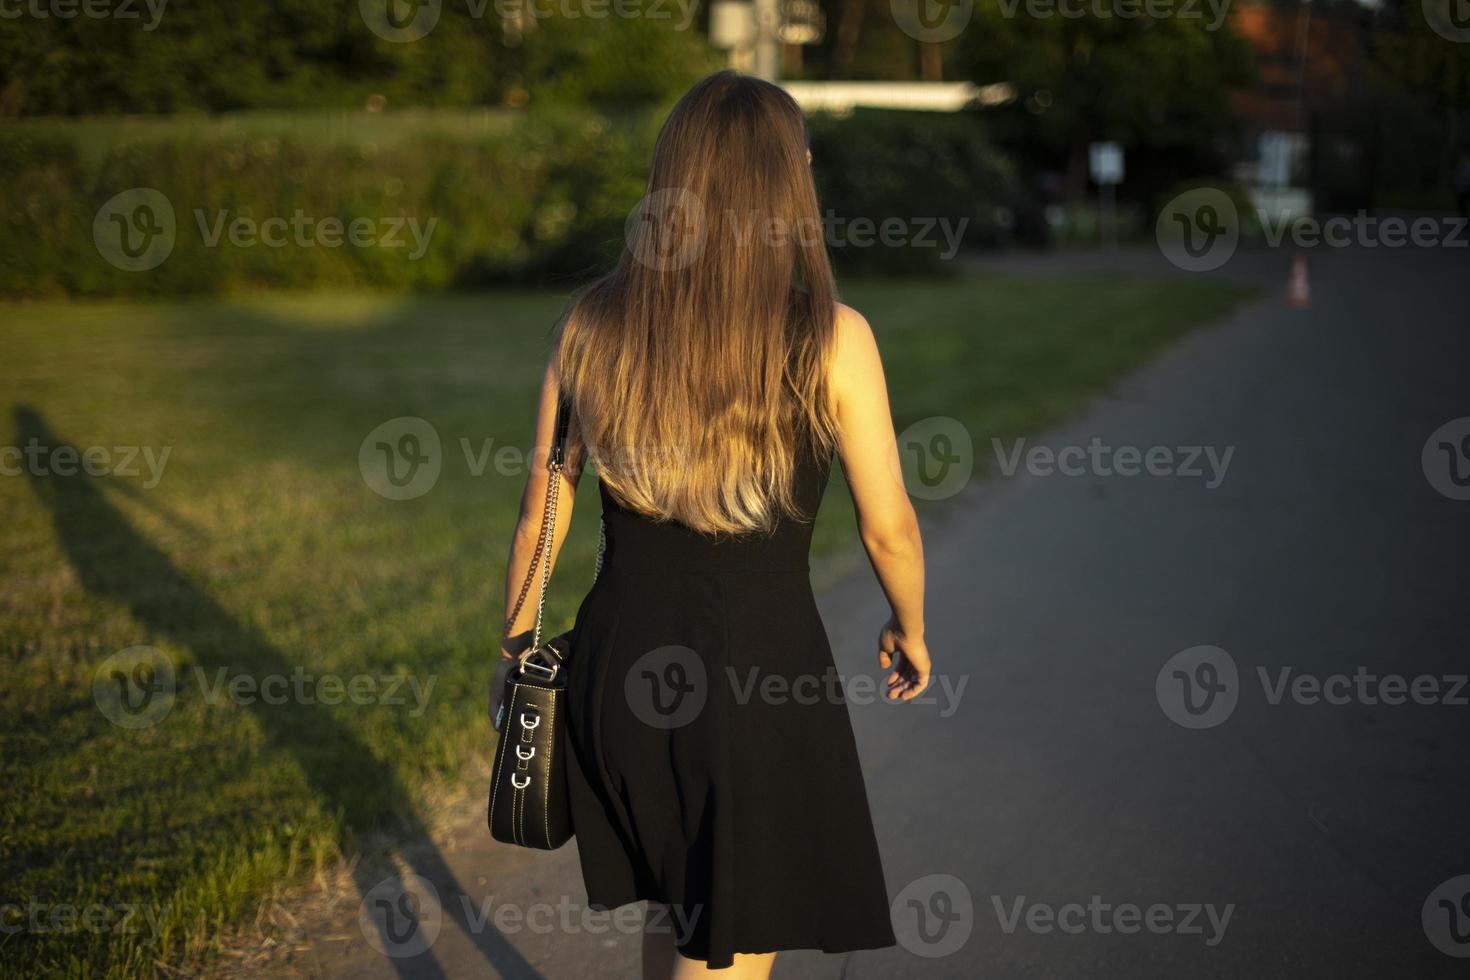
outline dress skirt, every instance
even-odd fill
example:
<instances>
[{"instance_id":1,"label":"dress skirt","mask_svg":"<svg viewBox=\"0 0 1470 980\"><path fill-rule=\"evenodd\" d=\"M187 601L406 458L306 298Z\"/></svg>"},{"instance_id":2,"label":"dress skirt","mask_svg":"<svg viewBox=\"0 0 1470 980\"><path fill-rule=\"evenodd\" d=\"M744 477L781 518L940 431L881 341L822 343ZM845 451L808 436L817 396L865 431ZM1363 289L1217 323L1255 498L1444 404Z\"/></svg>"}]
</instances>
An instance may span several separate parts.
<instances>
[{"instance_id":1,"label":"dress skirt","mask_svg":"<svg viewBox=\"0 0 1470 980\"><path fill-rule=\"evenodd\" d=\"M602 488L607 547L602 572L580 608L574 629L568 696L570 802L589 906L609 909L645 899L670 906L668 927L681 954L719 968L731 965L733 954L807 948L837 953L893 945L888 897L846 702L809 582L810 521L784 520L773 533L712 538L673 522L656 522L623 508ZM798 498L814 518L828 469L810 461L798 469Z\"/></svg>"}]
</instances>

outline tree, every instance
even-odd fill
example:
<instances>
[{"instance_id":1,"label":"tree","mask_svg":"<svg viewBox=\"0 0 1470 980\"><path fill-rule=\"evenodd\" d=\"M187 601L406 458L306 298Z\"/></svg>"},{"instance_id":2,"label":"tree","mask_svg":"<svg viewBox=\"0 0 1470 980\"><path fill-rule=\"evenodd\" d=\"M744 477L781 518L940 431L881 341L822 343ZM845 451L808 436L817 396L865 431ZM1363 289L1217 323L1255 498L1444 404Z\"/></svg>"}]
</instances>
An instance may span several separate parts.
<instances>
[{"instance_id":1,"label":"tree","mask_svg":"<svg viewBox=\"0 0 1470 980\"><path fill-rule=\"evenodd\" d=\"M1376 16L1376 28L1371 49L1371 81L1378 104L1385 106L1376 123L1383 136L1379 164L1386 170L1385 180L1398 189L1425 184L1442 189L1449 183L1459 155L1470 153L1470 49L1470 32L1449 19L1453 1L1422 3L1417 0L1387 0ZM1417 180L1411 171L1415 164L1430 171Z\"/></svg>"},{"instance_id":2,"label":"tree","mask_svg":"<svg viewBox=\"0 0 1470 980\"><path fill-rule=\"evenodd\" d=\"M712 64L703 32L696 25L680 22L685 7L660 5L668 17L618 17L604 4L605 16L563 16L558 4L526 3L515 17L513 0L442 2L428 32L416 40L394 41L371 30L357 0L242 0L201 2L160 5L156 18L145 3L126 5L138 18L56 16L48 4L25 4L22 16L0 18L0 116L361 107L370 96L384 97L390 106L521 105L529 99L574 99L604 107L650 104L680 92ZM386 0L401 11L426 9Z\"/></svg>"},{"instance_id":3,"label":"tree","mask_svg":"<svg viewBox=\"0 0 1470 980\"><path fill-rule=\"evenodd\" d=\"M1213 24L1208 4L1196 8L1199 17L1120 17L1122 10L1142 11L1142 4L1054 4L1047 0L981 0L971 25L960 38L958 60L969 77L980 82L1008 81L1016 87L1022 110L1030 117L1021 136L1064 165L1071 199L1080 199L1085 189L1088 143L1114 139L1130 150L1130 181L1142 167L1163 161L1174 178L1210 171L1225 155L1234 126L1229 94L1253 80L1249 48L1225 23Z\"/></svg>"}]
</instances>

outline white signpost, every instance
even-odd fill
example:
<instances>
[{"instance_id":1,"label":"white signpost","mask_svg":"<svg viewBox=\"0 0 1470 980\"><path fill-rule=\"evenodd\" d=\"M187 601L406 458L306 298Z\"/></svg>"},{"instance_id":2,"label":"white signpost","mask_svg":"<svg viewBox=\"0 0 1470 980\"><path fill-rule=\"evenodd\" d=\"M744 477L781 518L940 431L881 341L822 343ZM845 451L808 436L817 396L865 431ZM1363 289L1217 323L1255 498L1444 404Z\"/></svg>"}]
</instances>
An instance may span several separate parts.
<instances>
[{"instance_id":1,"label":"white signpost","mask_svg":"<svg viewBox=\"0 0 1470 980\"><path fill-rule=\"evenodd\" d=\"M1117 226L1115 188L1124 178L1124 156L1122 147L1118 142L1093 142L1089 147L1089 167L1091 179L1100 187L1100 216L1104 242L1109 251L1115 250L1117 243Z\"/></svg>"}]
</instances>

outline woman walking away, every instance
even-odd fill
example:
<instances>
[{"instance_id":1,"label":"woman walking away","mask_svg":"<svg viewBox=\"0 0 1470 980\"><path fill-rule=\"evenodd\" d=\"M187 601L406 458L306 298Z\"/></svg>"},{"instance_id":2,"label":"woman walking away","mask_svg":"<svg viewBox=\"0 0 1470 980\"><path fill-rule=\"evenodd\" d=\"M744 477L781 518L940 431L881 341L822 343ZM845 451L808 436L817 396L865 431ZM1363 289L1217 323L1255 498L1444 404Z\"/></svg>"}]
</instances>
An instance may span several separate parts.
<instances>
[{"instance_id":1,"label":"woman walking away","mask_svg":"<svg viewBox=\"0 0 1470 980\"><path fill-rule=\"evenodd\" d=\"M800 109L780 87L725 71L700 81L674 108L657 140L646 197L617 267L579 295L566 317L544 378L535 444L552 445L559 403L569 407L566 466L532 472L509 562L504 674L525 650L543 577L532 565L549 488L561 502L544 552L552 563L565 535L578 474L590 459L599 477L606 547L599 575L576 615L564 702L571 818L590 904L603 909L647 901L643 968L649 978L764 978L780 950L852 951L893 945L888 897L847 707L809 581L808 550L835 451L852 492L861 538L892 611L877 633L877 653L890 699L912 699L927 686L931 664L924 637L922 546L914 513L904 489L879 353L868 322L836 300ZM512 616L520 584L530 576L533 590Z\"/></svg>"}]
</instances>

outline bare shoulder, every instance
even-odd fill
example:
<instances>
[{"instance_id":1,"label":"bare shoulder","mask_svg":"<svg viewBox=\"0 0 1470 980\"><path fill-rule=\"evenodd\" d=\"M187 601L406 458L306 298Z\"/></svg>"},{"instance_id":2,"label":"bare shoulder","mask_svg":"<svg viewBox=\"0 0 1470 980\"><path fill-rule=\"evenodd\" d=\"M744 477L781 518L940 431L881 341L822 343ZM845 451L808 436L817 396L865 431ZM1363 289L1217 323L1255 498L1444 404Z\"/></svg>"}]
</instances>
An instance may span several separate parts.
<instances>
[{"instance_id":1,"label":"bare shoulder","mask_svg":"<svg viewBox=\"0 0 1470 980\"><path fill-rule=\"evenodd\" d=\"M839 301L836 305L835 326L837 340L839 344L865 340L872 337L872 329L867 319L859 311Z\"/></svg>"},{"instance_id":2,"label":"bare shoulder","mask_svg":"<svg viewBox=\"0 0 1470 980\"><path fill-rule=\"evenodd\" d=\"M831 367L834 379L840 387L845 382L866 380L878 362L878 349L871 325L861 313L849 306L838 302L836 308L834 353Z\"/></svg>"}]
</instances>

